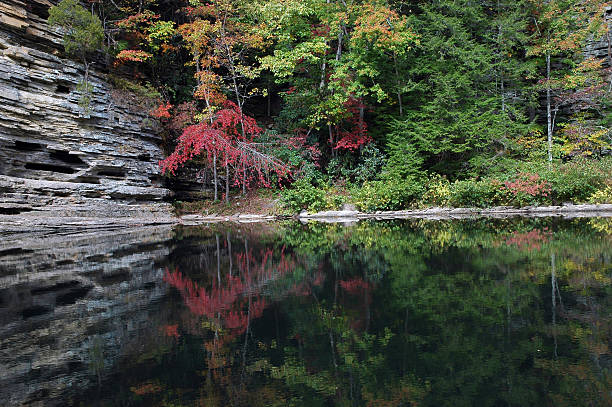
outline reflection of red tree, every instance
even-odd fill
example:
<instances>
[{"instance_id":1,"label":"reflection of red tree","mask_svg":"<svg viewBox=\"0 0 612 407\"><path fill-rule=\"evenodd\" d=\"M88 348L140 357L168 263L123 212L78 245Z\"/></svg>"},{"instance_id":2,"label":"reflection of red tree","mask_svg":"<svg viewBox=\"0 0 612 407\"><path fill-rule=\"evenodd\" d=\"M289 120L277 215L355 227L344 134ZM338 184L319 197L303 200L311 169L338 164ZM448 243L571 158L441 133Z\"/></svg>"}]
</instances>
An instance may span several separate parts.
<instances>
[{"instance_id":1,"label":"reflection of red tree","mask_svg":"<svg viewBox=\"0 0 612 407\"><path fill-rule=\"evenodd\" d=\"M521 249L526 248L531 251L532 250L539 250L541 247L541 245L549 241L551 233L546 227L542 230L538 229L534 229L528 232L514 232L506 239L505 244L511 246L509 245L514 245Z\"/></svg>"},{"instance_id":2,"label":"reflection of red tree","mask_svg":"<svg viewBox=\"0 0 612 407\"><path fill-rule=\"evenodd\" d=\"M363 309L364 313L361 318L354 316L351 320L350 327L357 331L365 328L366 330L369 325L370 311L370 304L372 301L372 290L373 286L372 283L365 281L360 276L352 279L339 282L340 287L348 294L353 297L361 298L361 302L364 308Z\"/></svg>"},{"instance_id":3,"label":"reflection of red tree","mask_svg":"<svg viewBox=\"0 0 612 407\"><path fill-rule=\"evenodd\" d=\"M227 275L223 280L213 281L211 289L203 288L177 270L173 271L166 270L163 280L180 291L188 308L193 314L206 317L214 321L220 326L230 331L230 337L234 337L245 332L251 320L262 317L264 310L268 304L261 294L263 287L295 270L298 265L294 257L285 255L284 247L278 256L274 256L274 251L270 248L259 251L256 257L252 249L236 255L236 261L241 275ZM323 274L319 271L311 282L307 280L294 284L287 288L285 294L291 294L303 296L310 294L312 285L321 285L324 279Z\"/></svg>"},{"instance_id":4,"label":"reflection of red tree","mask_svg":"<svg viewBox=\"0 0 612 407\"><path fill-rule=\"evenodd\" d=\"M180 338L180 334L178 332L178 324L173 324L175 325L165 325L162 329L162 330L166 336L170 337L171 336L177 339Z\"/></svg>"},{"instance_id":5,"label":"reflection of red tree","mask_svg":"<svg viewBox=\"0 0 612 407\"><path fill-rule=\"evenodd\" d=\"M342 288L348 293L353 295L357 295L361 294L363 290L371 289L371 284L358 277L358 278L353 279L346 281L341 281L339 282Z\"/></svg>"},{"instance_id":6,"label":"reflection of red tree","mask_svg":"<svg viewBox=\"0 0 612 407\"><path fill-rule=\"evenodd\" d=\"M249 317L244 309L246 299L241 295L249 290L249 284L234 276L228 276L225 286L220 287L214 282L211 290L200 287L189 278L178 271L171 272L166 270L164 280L179 290L183 295L185 303L193 314L210 318L224 324L227 329L237 330L236 334L242 333L246 328ZM266 302L262 299L255 299L251 305L251 318L261 316Z\"/></svg>"}]
</instances>

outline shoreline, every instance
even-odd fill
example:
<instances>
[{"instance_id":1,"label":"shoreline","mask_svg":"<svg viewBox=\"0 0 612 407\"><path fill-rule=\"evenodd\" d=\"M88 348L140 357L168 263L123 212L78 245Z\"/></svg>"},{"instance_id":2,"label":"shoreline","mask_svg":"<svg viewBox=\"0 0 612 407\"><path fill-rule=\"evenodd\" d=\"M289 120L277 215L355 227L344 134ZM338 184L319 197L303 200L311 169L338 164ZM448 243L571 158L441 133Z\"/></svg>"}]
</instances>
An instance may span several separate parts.
<instances>
[{"instance_id":1,"label":"shoreline","mask_svg":"<svg viewBox=\"0 0 612 407\"><path fill-rule=\"evenodd\" d=\"M477 218L481 217L496 218L523 217L561 217L568 218L591 217L612 217L612 204L584 204L572 205L568 204L560 206L534 206L518 208L510 207L470 208L450 208L436 207L421 209L390 211L362 212L355 210L332 210L313 213L303 212L293 215L262 215L258 214L210 215L189 214L179 217L180 224L188 226L210 223L227 222L248 223L287 220L295 220L304 222L315 221L326 223L347 223L370 219L377 220L408 219L428 219L433 220Z\"/></svg>"},{"instance_id":2,"label":"shoreline","mask_svg":"<svg viewBox=\"0 0 612 407\"><path fill-rule=\"evenodd\" d=\"M518 208L508 207L474 208L444 208L436 207L421 209L390 211L364 212L353 210L338 210L313 213L303 212L292 215L273 215L236 213L232 215L212 215L189 214L178 216L169 214L163 216L121 217L111 218L107 217L51 216L47 213L28 212L17 215L0 215L0 233L8 235L39 232L57 232L127 228L163 225L174 225L193 226L224 222L241 223L258 223L290 220L303 222L342 223L353 223L363 220L424 219L435 220L481 218L545 217L581 218L586 217L612 217L612 204L590 204L570 205L558 206L539 206Z\"/></svg>"}]
</instances>

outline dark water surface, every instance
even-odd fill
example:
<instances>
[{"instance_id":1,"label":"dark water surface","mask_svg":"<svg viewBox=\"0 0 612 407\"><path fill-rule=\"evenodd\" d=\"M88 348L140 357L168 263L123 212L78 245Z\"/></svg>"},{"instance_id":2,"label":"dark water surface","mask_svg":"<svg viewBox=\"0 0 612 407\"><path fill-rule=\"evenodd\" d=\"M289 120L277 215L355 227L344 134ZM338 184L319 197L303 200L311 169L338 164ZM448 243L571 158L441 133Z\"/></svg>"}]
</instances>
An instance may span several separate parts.
<instances>
[{"instance_id":1,"label":"dark water surface","mask_svg":"<svg viewBox=\"0 0 612 407\"><path fill-rule=\"evenodd\" d=\"M574 220L544 219L364 222L352 226L285 223L178 228L160 227L80 233L44 233L3 236L0 245L0 405L175 406L612 406L612 219L595 218Z\"/></svg>"}]
</instances>

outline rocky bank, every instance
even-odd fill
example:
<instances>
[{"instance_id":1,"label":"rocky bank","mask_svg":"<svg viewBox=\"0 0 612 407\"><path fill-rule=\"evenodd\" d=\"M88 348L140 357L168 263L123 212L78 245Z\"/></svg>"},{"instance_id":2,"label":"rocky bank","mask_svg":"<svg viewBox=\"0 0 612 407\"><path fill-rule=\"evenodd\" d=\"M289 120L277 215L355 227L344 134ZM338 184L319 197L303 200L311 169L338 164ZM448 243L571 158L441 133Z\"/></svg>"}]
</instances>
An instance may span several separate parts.
<instances>
[{"instance_id":1,"label":"rocky bank","mask_svg":"<svg viewBox=\"0 0 612 407\"><path fill-rule=\"evenodd\" d=\"M45 24L51 2L47 0L0 0L0 214L45 217L93 217L111 219L136 217L150 221L168 221L171 215L171 206L163 200L171 193L162 183L157 163L163 157L160 136L146 109L139 108L125 92L113 89L106 80L106 76L94 67L90 80L94 87L91 114L85 114L78 104L79 92L75 89L83 76L83 66L64 57L60 33Z\"/></svg>"}]
</instances>

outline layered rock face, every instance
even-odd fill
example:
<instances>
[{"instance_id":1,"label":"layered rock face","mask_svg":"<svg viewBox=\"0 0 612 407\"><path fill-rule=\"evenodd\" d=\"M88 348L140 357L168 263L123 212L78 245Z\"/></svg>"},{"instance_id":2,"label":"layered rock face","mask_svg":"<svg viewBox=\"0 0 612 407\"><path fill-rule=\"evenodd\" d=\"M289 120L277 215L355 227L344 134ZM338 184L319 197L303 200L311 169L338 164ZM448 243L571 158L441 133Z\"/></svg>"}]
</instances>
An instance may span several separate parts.
<instances>
[{"instance_id":1,"label":"layered rock face","mask_svg":"<svg viewBox=\"0 0 612 407\"><path fill-rule=\"evenodd\" d=\"M0 214L7 215L33 213L54 216L99 217L151 217L168 218L171 211L168 204L161 202L170 192L162 184L157 163L162 158L161 141L156 131L156 124L149 118L146 109L138 109L124 93L113 89L105 80L104 75L94 70L91 74L91 82L94 88L90 114L86 115L78 103L81 94L75 89L83 77L83 66L62 56L61 36L46 24L50 2L46 0L0 0Z\"/></svg>"},{"instance_id":2,"label":"layered rock face","mask_svg":"<svg viewBox=\"0 0 612 407\"><path fill-rule=\"evenodd\" d=\"M612 56L612 34L609 39L605 34L604 37L599 39L594 39L588 43L584 52L586 58L591 57L599 59L603 59L603 67L605 68L610 65L610 59ZM608 26L612 25L612 6L607 6L604 11L604 15L601 17L607 22Z\"/></svg>"}]
</instances>

